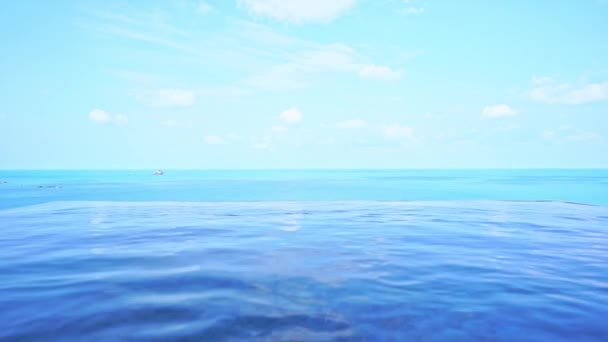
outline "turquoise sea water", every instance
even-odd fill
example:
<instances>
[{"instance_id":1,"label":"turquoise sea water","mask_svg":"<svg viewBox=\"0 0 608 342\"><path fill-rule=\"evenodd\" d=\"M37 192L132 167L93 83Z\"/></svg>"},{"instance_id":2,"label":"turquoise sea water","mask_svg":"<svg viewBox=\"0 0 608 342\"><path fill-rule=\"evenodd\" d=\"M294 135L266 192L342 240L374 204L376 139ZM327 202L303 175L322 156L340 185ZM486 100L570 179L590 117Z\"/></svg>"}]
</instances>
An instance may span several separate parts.
<instances>
[{"instance_id":1,"label":"turquoise sea water","mask_svg":"<svg viewBox=\"0 0 608 342\"><path fill-rule=\"evenodd\" d=\"M151 176L152 170L140 171L0 171L0 186L0 208L69 200L104 201L294 201L375 200L447 200L451 201L472 200L553 200L608 205L608 170L375 170L350 171L346 170L310 171L166 171L165 176ZM56 188L38 188L51 186Z\"/></svg>"},{"instance_id":2,"label":"turquoise sea water","mask_svg":"<svg viewBox=\"0 0 608 342\"><path fill-rule=\"evenodd\" d=\"M608 212L608 171L602 170L417 170L413 171L166 171L165 176L152 176L150 171L0 171L0 198L0 340L347 340L380 340L601 341L608 340Z\"/></svg>"}]
</instances>

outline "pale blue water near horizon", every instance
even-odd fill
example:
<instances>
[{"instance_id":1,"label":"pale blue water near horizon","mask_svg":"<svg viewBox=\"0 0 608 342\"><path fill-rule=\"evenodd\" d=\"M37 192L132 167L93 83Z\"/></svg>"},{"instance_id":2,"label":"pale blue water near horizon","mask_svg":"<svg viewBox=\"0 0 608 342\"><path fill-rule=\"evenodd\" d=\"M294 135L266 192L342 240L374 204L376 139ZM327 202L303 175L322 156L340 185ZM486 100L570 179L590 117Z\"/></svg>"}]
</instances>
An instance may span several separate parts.
<instances>
[{"instance_id":1,"label":"pale blue water near horizon","mask_svg":"<svg viewBox=\"0 0 608 342\"><path fill-rule=\"evenodd\" d=\"M0 171L0 197L0 340L346 340L382 340L600 341L608 339L608 204L608 170L395 170L309 171L169 171L163 176L152 176L150 171Z\"/></svg>"},{"instance_id":2,"label":"pale blue water near horizon","mask_svg":"<svg viewBox=\"0 0 608 342\"><path fill-rule=\"evenodd\" d=\"M0 208L4 208L68 200L109 201L273 201L390 200L542 200L564 201L603 205L608 205L608 169L570 170L553 169L509 170L430 170L212 170L202 171L180 170L166 170L165 176L151 176L153 170L42 171L22 170L0 170Z\"/></svg>"}]
</instances>

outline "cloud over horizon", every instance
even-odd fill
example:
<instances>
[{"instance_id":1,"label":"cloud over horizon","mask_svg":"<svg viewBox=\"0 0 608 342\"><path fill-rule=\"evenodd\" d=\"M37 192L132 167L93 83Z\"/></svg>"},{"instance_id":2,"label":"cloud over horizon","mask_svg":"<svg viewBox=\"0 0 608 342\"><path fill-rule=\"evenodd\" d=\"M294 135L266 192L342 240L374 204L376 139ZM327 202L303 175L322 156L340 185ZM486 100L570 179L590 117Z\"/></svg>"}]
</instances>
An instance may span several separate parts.
<instances>
[{"instance_id":1,"label":"cloud over horizon","mask_svg":"<svg viewBox=\"0 0 608 342\"><path fill-rule=\"evenodd\" d=\"M509 5L509 11L498 11L492 6L424 0L182 0L94 3L82 7L71 1L41 2L33 7L18 1L6 2L4 28L7 63L1 63L5 96L0 108L0 164L7 166L78 167L132 166L161 163L166 167L208 168L339 167L566 167L608 167L608 92L608 65L604 38L608 23L599 13L607 8L593 0L583 7L569 1L553 12L549 3L534 4L534 10L550 13L548 20L538 21L535 16L522 16L513 30L527 34L511 35L507 24L512 13L524 13L531 8L520 2ZM48 42L65 41L66 49L52 50L49 63L31 63L36 51L48 51ZM70 150L71 155L83 155L87 151L76 142L95 138L88 146L101 152L82 160L58 153ZM35 21L40 27L34 31L24 14L35 16L40 11L50 20ZM30 141L40 138L50 142L36 150ZM27 160L19 156L38 154L41 161ZM463 19L467 25L447 25L455 18ZM576 128L558 131L562 125Z\"/></svg>"}]
</instances>

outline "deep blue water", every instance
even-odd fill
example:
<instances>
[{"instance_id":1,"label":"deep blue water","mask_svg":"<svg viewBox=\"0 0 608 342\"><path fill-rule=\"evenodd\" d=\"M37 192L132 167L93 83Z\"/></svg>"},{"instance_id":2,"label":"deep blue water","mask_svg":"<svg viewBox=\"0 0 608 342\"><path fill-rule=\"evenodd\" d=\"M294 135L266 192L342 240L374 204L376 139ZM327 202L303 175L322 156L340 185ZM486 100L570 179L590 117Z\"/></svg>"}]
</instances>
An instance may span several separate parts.
<instances>
[{"instance_id":1,"label":"deep blue water","mask_svg":"<svg viewBox=\"0 0 608 342\"><path fill-rule=\"evenodd\" d=\"M344 340L379 340L608 341L608 171L518 170L426 171L179 171L156 177L142 171L49 172L0 171L0 204L0 340Z\"/></svg>"}]
</instances>

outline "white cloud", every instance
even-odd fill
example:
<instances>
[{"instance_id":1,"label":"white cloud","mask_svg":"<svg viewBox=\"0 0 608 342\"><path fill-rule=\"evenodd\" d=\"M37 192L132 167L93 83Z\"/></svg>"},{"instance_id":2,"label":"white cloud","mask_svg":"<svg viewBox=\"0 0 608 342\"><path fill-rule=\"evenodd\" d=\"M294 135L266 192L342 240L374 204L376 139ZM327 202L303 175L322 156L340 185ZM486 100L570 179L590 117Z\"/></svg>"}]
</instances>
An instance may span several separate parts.
<instances>
[{"instance_id":1,"label":"white cloud","mask_svg":"<svg viewBox=\"0 0 608 342\"><path fill-rule=\"evenodd\" d=\"M105 125L106 124L111 124L119 126L124 126L128 124L128 117L120 114L116 114L114 115L102 110L98 109L93 109L89 114L89 120L97 124Z\"/></svg>"},{"instance_id":2,"label":"white cloud","mask_svg":"<svg viewBox=\"0 0 608 342\"><path fill-rule=\"evenodd\" d=\"M295 108L291 108L281 113L280 116L281 121L282 121L287 124L296 124L302 121L302 114L299 109Z\"/></svg>"},{"instance_id":3,"label":"white cloud","mask_svg":"<svg viewBox=\"0 0 608 342\"><path fill-rule=\"evenodd\" d=\"M311 83L314 76L327 77L330 72L356 74L363 78L386 80L393 80L398 79L402 76L402 72L386 66L363 63L358 59L362 59L352 47L344 44L330 44L328 45L318 46L287 55L287 61L275 65L245 80L247 85L268 90L286 90L302 88Z\"/></svg>"},{"instance_id":4,"label":"white cloud","mask_svg":"<svg viewBox=\"0 0 608 342\"><path fill-rule=\"evenodd\" d=\"M192 106L195 102L195 96L193 91L181 89L162 89L158 92L161 103L171 106L176 106L183 107Z\"/></svg>"},{"instance_id":5,"label":"white cloud","mask_svg":"<svg viewBox=\"0 0 608 342\"><path fill-rule=\"evenodd\" d=\"M98 109L93 109L89 114L89 119L94 122L100 124L105 124L110 122L111 120L111 115L106 112L102 110Z\"/></svg>"},{"instance_id":6,"label":"white cloud","mask_svg":"<svg viewBox=\"0 0 608 342\"><path fill-rule=\"evenodd\" d=\"M364 78L367 78L383 80L395 80L401 78L402 74L400 70L394 70L386 66L384 66L369 64L371 65L366 65L362 67L359 71L359 75Z\"/></svg>"},{"instance_id":7,"label":"white cloud","mask_svg":"<svg viewBox=\"0 0 608 342\"><path fill-rule=\"evenodd\" d=\"M385 136L390 139L412 139L414 136L414 129L410 127L399 124L391 124L383 126L383 132Z\"/></svg>"},{"instance_id":8,"label":"white cloud","mask_svg":"<svg viewBox=\"0 0 608 342\"><path fill-rule=\"evenodd\" d=\"M517 114L516 110L509 106L504 104L499 105L487 106L483 108L482 112L482 116L486 117L487 118L497 118L504 117L513 116Z\"/></svg>"},{"instance_id":9,"label":"white cloud","mask_svg":"<svg viewBox=\"0 0 608 342\"><path fill-rule=\"evenodd\" d=\"M205 1L200 1L196 9L197 13L202 14L206 14L212 11L213 11L213 7L208 3Z\"/></svg>"},{"instance_id":10,"label":"white cloud","mask_svg":"<svg viewBox=\"0 0 608 342\"><path fill-rule=\"evenodd\" d=\"M211 145L218 145L225 144L226 142L224 138L220 136L214 135L209 135L204 138L205 143Z\"/></svg>"},{"instance_id":11,"label":"white cloud","mask_svg":"<svg viewBox=\"0 0 608 342\"><path fill-rule=\"evenodd\" d=\"M403 2L406 6L402 11L401 9L401 13L405 15L416 15L424 13L425 11L424 7L419 6L415 6L416 0L404 0Z\"/></svg>"},{"instance_id":12,"label":"white cloud","mask_svg":"<svg viewBox=\"0 0 608 342\"><path fill-rule=\"evenodd\" d=\"M356 0L255 0L237 0L238 6L247 10L253 14L270 18L283 22L300 23L312 23L329 22L348 10L355 5Z\"/></svg>"},{"instance_id":13,"label":"white cloud","mask_svg":"<svg viewBox=\"0 0 608 342\"><path fill-rule=\"evenodd\" d=\"M536 84L534 85L540 84L544 84L553 82L553 78L552 77L542 76L538 76L534 75L532 79L532 84Z\"/></svg>"},{"instance_id":14,"label":"white cloud","mask_svg":"<svg viewBox=\"0 0 608 342\"><path fill-rule=\"evenodd\" d=\"M284 90L303 88L309 81L310 76L315 74L326 76L328 72L358 72L359 66L355 60L355 54L352 48L343 44L329 44L331 45L318 46L294 53L288 55L286 61L275 65L247 79L245 83L253 87L271 90Z\"/></svg>"},{"instance_id":15,"label":"white cloud","mask_svg":"<svg viewBox=\"0 0 608 342\"><path fill-rule=\"evenodd\" d=\"M546 77L534 77L532 81L534 86L529 92L529 97L533 100L544 103L551 104L561 104L574 105L608 100L608 82L592 83L580 84L576 86L568 83L561 83L550 78Z\"/></svg>"},{"instance_id":16,"label":"white cloud","mask_svg":"<svg viewBox=\"0 0 608 342\"><path fill-rule=\"evenodd\" d=\"M322 46L315 49L302 52L294 57L294 61L303 66L315 70L326 70L326 69L342 71L349 71L356 68L355 58L355 52L353 48L344 44L329 44L331 45Z\"/></svg>"},{"instance_id":17,"label":"white cloud","mask_svg":"<svg viewBox=\"0 0 608 342\"><path fill-rule=\"evenodd\" d=\"M194 105L196 101L195 91L186 89L166 88L154 91L142 92L137 95L137 99L144 104L155 107L189 107Z\"/></svg>"},{"instance_id":18,"label":"white cloud","mask_svg":"<svg viewBox=\"0 0 608 342\"><path fill-rule=\"evenodd\" d=\"M358 128L362 128L367 126L367 122L365 120L359 119L353 119L344 121L338 123L337 126L341 128L351 128L353 129Z\"/></svg>"}]
</instances>

